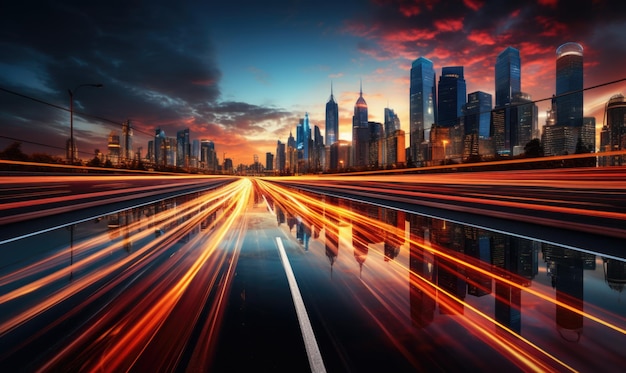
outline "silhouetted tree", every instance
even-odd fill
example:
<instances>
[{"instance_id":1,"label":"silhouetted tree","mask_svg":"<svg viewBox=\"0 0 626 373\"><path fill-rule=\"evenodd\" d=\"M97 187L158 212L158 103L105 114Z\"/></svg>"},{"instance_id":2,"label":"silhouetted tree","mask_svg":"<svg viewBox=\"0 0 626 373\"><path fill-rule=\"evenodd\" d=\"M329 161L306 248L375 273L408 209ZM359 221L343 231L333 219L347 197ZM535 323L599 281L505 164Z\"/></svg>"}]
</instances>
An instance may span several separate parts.
<instances>
[{"instance_id":1,"label":"silhouetted tree","mask_svg":"<svg viewBox=\"0 0 626 373\"><path fill-rule=\"evenodd\" d=\"M544 150L542 145L539 139L538 138L534 138L529 142L525 145L524 150L525 157L530 158L544 157Z\"/></svg>"},{"instance_id":2,"label":"silhouetted tree","mask_svg":"<svg viewBox=\"0 0 626 373\"><path fill-rule=\"evenodd\" d=\"M92 167L99 167L103 164L102 163L99 157L97 155L95 156L87 163L87 166Z\"/></svg>"},{"instance_id":3,"label":"silhouetted tree","mask_svg":"<svg viewBox=\"0 0 626 373\"><path fill-rule=\"evenodd\" d=\"M574 160L576 167L594 167L596 163L595 157L590 157L588 158L582 158ZM592 153L592 149L584 144L580 136L577 141L576 147L575 154L583 154Z\"/></svg>"},{"instance_id":4,"label":"silhouetted tree","mask_svg":"<svg viewBox=\"0 0 626 373\"><path fill-rule=\"evenodd\" d=\"M14 142L8 146L4 151L0 152L0 159L10 160L17 161L28 161L28 155L22 152L21 147L21 142Z\"/></svg>"},{"instance_id":5,"label":"silhouetted tree","mask_svg":"<svg viewBox=\"0 0 626 373\"><path fill-rule=\"evenodd\" d=\"M56 163L61 163L61 158L49 155L50 154L40 153L33 153L30 158L33 162L40 163L47 163L51 164Z\"/></svg>"}]
</instances>

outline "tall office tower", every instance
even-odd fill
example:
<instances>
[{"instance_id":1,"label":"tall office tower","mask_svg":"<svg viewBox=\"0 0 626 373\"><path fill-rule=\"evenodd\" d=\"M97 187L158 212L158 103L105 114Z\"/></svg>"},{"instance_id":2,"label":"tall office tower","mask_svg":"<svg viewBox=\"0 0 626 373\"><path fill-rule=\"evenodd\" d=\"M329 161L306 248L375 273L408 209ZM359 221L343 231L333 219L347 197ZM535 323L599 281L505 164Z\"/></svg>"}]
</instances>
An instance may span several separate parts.
<instances>
[{"instance_id":1,"label":"tall office tower","mask_svg":"<svg viewBox=\"0 0 626 373\"><path fill-rule=\"evenodd\" d=\"M167 153L165 152L166 144L167 139L164 130L160 129L156 129L154 143L154 162L155 166L165 166L167 163L166 157Z\"/></svg>"},{"instance_id":2,"label":"tall office tower","mask_svg":"<svg viewBox=\"0 0 626 373\"><path fill-rule=\"evenodd\" d=\"M489 137L491 111L492 107L492 95L485 92L478 91L468 94L467 103L463 106L462 115L464 126L464 158L471 156L479 156L479 138L485 138Z\"/></svg>"},{"instance_id":3,"label":"tall office tower","mask_svg":"<svg viewBox=\"0 0 626 373\"><path fill-rule=\"evenodd\" d=\"M561 45L556 51L557 56L556 65L556 117L557 125L564 125L578 127L582 127L583 107L583 49L580 44L571 42Z\"/></svg>"},{"instance_id":4,"label":"tall office tower","mask_svg":"<svg viewBox=\"0 0 626 373\"><path fill-rule=\"evenodd\" d=\"M382 136L382 161L381 165L385 166L396 163L395 159L389 153L388 144L391 145L391 142L388 142L387 139L393 136L396 132L396 131L401 129L400 121L397 115L394 110L389 108L384 108L384 133ZM390 160L393 158L395 160Z\"/></svg>"},{"instance_id":5,"label":"tall office tower","mask_svg":"<svg viewBox=\"0 0 626 373\"><path fill-rule=\"evenodd\" d=\"M584 152L588 151L591 152L595 152L596 144L596 126L595 117L583 117L583 124L580 130L579 137L581 141L581 145L587 149L580 149Z\"/></svg>"},{"instance_id":6,"label":"tall office tower","mask_svg":"<svg viewBox=\"0 0 626 373\"><path fill-rule=\"evenodd\" d=\"M120 138L116 130L111 130L108 141L108 158L112 164L116 166L119 165L120 159Z\"/></svg>"},{"instance_id":7,"label":"tall office tower","mask_svg":"<svg viewBox=\"0 0 626 373\"><path fill-rule=\"evenodd\" d=\"M495 107L498 108L506 106L512 102L514 94L521 91L521 62L519 50L509 46L500 53L497 57L495 67Z\"/></svg>"},{"instance_id":8,"label":"tall office tower","mask_svg":"<svg viewBox=\"0 0 626 373\"><path fill-rule=\"evenodd\" d=\"M165 148L166 160L165 164L168 166L176 166L177 143L177 139L173 137L168 137L165 142Z\"/></svg>"},{"instance_id":9,"label":"tall office tower","mask_svg":"<svg viewBox=\"0 0 626 373\"><path fill-rule=\"evenodd\" d=\"M200 157L200 142L198 139L194 139L191 144L190 161L190 166L194 168L198 168L199 167Z\"/></svg>"},{"instance_id":10,"label":"tall office tower","mask_svg":"<svg viewBox=\"0 0 626 373\"><path fill-rule=\"evenodd\" d=\"M189 128L187 128L177 132L177 150L176 167L188 167L190 164L190 158L191 148L190 139Z\"/></svg>"},{"instance_id":11,"label":"tall office tower","mask_svg":"<svg viewBox=\"0 0 626 373\"><path fill-rule=\"evenodd\" d=\"M203 167L204 168L211 171L215 171L217 164L216 154L214 142L203 138L200 142L201 155L200 160Z\"/></svg>"},{"instance_id":12,"label":"tall office tower","mask_svg":"<svg viewBox=\"0 0 626 373\"><path fill-rule=\"evenodd\" d=\"M297 145L296 141L293 136L291 130L287 142L286 168L288 168L288 173L297 173Z\"/></svg>"},{"instance_id":13,"label":"tall office tower","mask_svg":"<svg viewBox=\"0 0 626 373\"><path fill-rule=\"evenodd\" d=\"M286 149L285 144L279 140L277 141L276 156L276 169L278 173L282 173L285 171L286 165Z\"/></svg>"},{"instance_id":14,"label":"tall office tower","mask_svg":"<svg viewBox=\"0 0 626 373\"><path fill-rule=\"evenodd\" d=\"M443 127L453 127L458 124L462 113L462 108L466 101L466 83L464 77L463 66L454 66L452 67L443 67L438 86L438 118L437 125Z\"/></svg>"},{"instance_id":15,"label":"tall office tower","mask_svg":"<svg viewBox=\"0 0 626 373\"><path fill-rule=\"evenodd\" d=\"M552 108L547 112L546 125L543 127L541 143L542 144L545 156L575 154L577 144L581 131L581 127L578 127L566 125L558 125L558 118L556 112L556 99L553 97L552 104Z\"/></svg>"},{"instance_id":16,"label":"tall office tower","mask_svg":"<svg viewBox=\"0 0 626 373\"><path fill-rule=\"evenodd\" d=\"M413 161L417 161L421 162L424 158L421 154L420 147L423 142L428 142L430 138L430 131L433 124L437 123L437 100L435 83L436 79L435 73L432 61L424 57L420 57L413 62L410 74L410 131L409 135L410 145L410 155Z\"/></svg>"},{"instance_id":17,"label":"tall office tower","mask_svg":"<svg viewBox=\"0 0 626 373\"><path fill-rule=\"evenodd\" d=\"M153 164L154 162L155 155L154 152L155 148L154 144L154 140L149 140L148 143L148 149L146 153L145 161L146 161Z\"/></svg>"},{"instance_id":18,"label":"tall office tower","mask_svg":"<svg viewBox=\"0 0 626 373\"><path fill-rule=\"evenodd\" d=\"M377 122L369 121L368 123L369 131L368 153L368 157L367 166L378 167L384 162L385 157L383 151L384 135L383 124Z\"/></svg>"},{"instance_id":19,"label":"tall office tower","mask_svg":"<svg viewBox=\"0 0 626 373\"><path fill-rule=\"evenodd\" d=\"M511 113L510 117L511 121L511 149L513 155L518 155L524 152L525 146L534 138L538 138L538 110L537 105L533 103L529 94L521 92L514 92L511 102Z\"/></svg>"},{"instance_id":20,"label":"tall office tower","mask_svg":"<svg viewBox=\"0 0 626 373\"><path fill-rule=\"evenodd\" d=\"M308 163L310 159L310 150L311 132L309 118L307 111L304 118L300 119L299 123L296 129L296 145L298 152L298 159L305 161L305 163Z\"/></svg>"},{"instance_id":21,"label":"tall office tower","mask_svg":"<svg viewBox=\"0 0 626 373\"><path fill-rule=\"evenodd\" d=\"M394 110L389 108L384 108L384 136L386 137L392 135L396 131L400 129L400 121L397 115Z\"/></svg>"},{"instance_id":22,"label":"tall office tower","mask_svg":"<svg viewBox=\"0 0 626 373\"><path fill-rule=\"evenodd\" d=\"M338 105L334 98L333 91L332 82L331 85L331 94L329 100L326 104L325 134L325 143L327 147L333 144L338 140L339 130Z\"/></svg>"},{"instance_id":23,"label":"tall office tower","mask_svg":"<svg viewBox=\"0 0 626 373\"><path fill-rule=\"evenodd\" d=\"M608 138L605 144L604 151L616 151L626 149L626 100L622 94L617 94L610 98L605 107L605 114L607 130L608 130ZM611 157L610 160L609 165L626 165L626 156L624 155Z\"/></svg>"},{"instance_id":24,"label":"tall office tower","mask_svg":"<svg viewBox=\"0 0 626 373\"><path fill-rule=\"evenodd\" d=\"M134 158L133 149L133 133L132 124L130 120L126 120L122 125L122 135L120 139L120 161L128 164L132 162Z\"/></svg>"},{"instance_id":25,"label":"tall office tower","mask_svg":"<svg viewBox=\"0 0 626 373\"><path fill-rule=\"evenodd\" d=\"M274 155L270 152L266 152L266 165L265 167L267 171L273 171L274 169Z\"/></svg>"},{"instance_id":26,"label":"tall office tower","mask_svg":"<svg viewBox=\"0 0 626 373\"><path fill-rule=\"evenodd\" d=\"M496 97L490 132L493 137L494 146L496 153L502 156L508 156L512 154L515 143L514 139L516 130L515 128L515 119L510 106L516 93L521 91L521 62L519 50L509 46L500 53L497 57L495 67L495 87Z\"/></svg>"},{"instance_id":27,"label":"tall office tower","mask_svg":"<svg viewBox=\"0 0 626 373\"><path fill-rule=\"evenodd\" d=\"M386 158L385 165L393 167L394 166L404 165L406 161L405 140L405 131L398 129L392 133L387 136L385 140L386 145L385 148L385 152Z\"/></svg>"},{"instance_id":28,"label":"tall office tower","mask_svg":"<svg viewBox=\"0 0 626 373\"><path fill-rule=\"evenodd\" d=\"M325 153L324 138L321 134L320 126L314 125L311 154L311 164L315 171L318 172L322 171L324 167L326 162L325 157Z\"/></svg>"},{"instance_id":29,"label":"tall office tower","mask_svg":"<svg viewBox=\"0 0 626 373\"><path fill-rule=\"evenodd\" d=\"M370 138L370 132L368 122L368 111L367 104L363 98L362 85L361 83L360 91L360 95L354 106L354 111L352 131L352 165L355 167L363 167L367 165L369 157L368 146Z\"/></svg>"}]
</instances>

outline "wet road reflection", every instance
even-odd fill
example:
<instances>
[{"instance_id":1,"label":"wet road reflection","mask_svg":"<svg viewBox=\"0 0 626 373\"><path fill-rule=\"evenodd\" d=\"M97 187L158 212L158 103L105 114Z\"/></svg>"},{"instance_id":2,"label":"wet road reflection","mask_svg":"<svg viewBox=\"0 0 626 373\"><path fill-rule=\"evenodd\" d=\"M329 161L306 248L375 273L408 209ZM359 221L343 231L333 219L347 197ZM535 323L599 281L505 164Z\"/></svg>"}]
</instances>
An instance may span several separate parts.
<instances>
[{"instance_id":1,"label":"wet road reflection","mask_svg":"<svg viewBox=\"0 0 626 373\"><path fill-rule=\"evenodd\" d=\"M491 231L353 201L287 190L267 182L260 183L277 214L279 223L286 223L302 242L303 249L326 256L330 282L340 282L336 274L348 272L359 278L367 291L363 298L373 297L379 301L378 307L365 310L393 343L417 369L425 358L442 359L441 364L433 361L433 366L447 367L445 359L460 359L468 367L484 370L500 369L499 357L507 358L507 364L525 371L570 371L614 370L626 356L620 346L626 342L626 306L620 301L626 276L624 259L593 254L554 244L542 243ZM422 344L428 340L428 354L416 352L414 344Z\"/></svg>"},{"instance_id":2,"label":"wet road reflection","mask_svg":"<svg viewBox=\"0 0 626 373\"><path fill-rule=\"evenodd\" d=\"M0 365L26 371L38 370L87 371L95 370L118 371L133 367L145 371L157 371L178 366L181 354L188 356L184 364L198 363L205 366L207 346L203 343L189 343L212 332L225 288L215 285L229 278L240 234L245 231L241 217L251 193L251 182L245 178L222 188L108 216L104 221L83 224L39 237L33 237L33 242L12 242L1 247L3 253L32 248L36 254L14 253L3 265L0 281ZM70 240L38 252L48 239L57 241L61 235ZM180 322L198 320L200 313L204 315L200 322Z\"/></svg>"},{"instance_id":3,"label":"wet road reflection","mask_svg":"<svg viewBox=\"0 0 626 373\"><path fill-rule=\"evenodd\" d=\"M618 371L626 357L626 303L620 299L626 283L626 262L622 256L604 252L600 239L593 251L546 241L535 241L497 231L342 198L289 189L267 180L241 178L212 190L193 193L5 243L0 245L0 366L17 371L244 371L309 366L275 242L281 238L300 290L327 371ZM272 354L271 359L260 359L258 354Z\"/></svg>"}]
</instances>

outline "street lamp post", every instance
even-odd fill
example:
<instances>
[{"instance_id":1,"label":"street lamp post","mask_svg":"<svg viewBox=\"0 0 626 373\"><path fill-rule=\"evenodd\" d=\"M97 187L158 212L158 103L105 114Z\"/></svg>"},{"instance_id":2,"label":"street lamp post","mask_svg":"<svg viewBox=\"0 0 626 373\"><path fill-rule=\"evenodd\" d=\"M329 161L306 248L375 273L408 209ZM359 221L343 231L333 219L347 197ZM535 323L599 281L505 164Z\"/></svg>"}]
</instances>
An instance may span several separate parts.
<instances>
[{"instance_id":1,"label":"street lamp post","mask_svg":"<svg viewBox=\"0 0 626 373\"><path fill-rule=\"evenodd\" d=\"M68 88L68 92L70 97L70 142L69 146L70 156L70 162L73 166L74 162L74 155L76 147L74 143L73 126L73 98L79 88L85 86L89 86L99 88L103 87L103 84L98 83L96 84L81 84L76 87L73 91Z\"/></svg>"},{"instance_id":2,"label":"street lamp post","mask_svg":"<svg viewBox=\"0 0 626 373\"><path fill-rule=\"evenodd\" d=\"M442 140L443 146L443 163L446 164L447 155L446 152L446 145L448 144L448 140Z\"/></svg>"}]
</instances>

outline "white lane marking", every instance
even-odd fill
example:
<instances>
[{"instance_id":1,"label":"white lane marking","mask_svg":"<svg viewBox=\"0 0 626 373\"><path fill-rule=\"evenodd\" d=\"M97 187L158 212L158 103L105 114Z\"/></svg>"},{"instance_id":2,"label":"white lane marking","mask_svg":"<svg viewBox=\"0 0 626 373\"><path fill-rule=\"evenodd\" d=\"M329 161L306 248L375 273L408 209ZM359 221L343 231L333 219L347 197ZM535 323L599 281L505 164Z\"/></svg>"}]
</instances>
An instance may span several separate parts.
<instances>
[{"instance_id":1,"label":"white lane marking","mask_svg":"<svg viewBox=\"0 0 626 373\"><path fill-rule=\"evenodd\" d=\"M276 239L282 263L284 267L287 277L303 337L312 373L325 373L326 371L318 345L316 341L310 321L300 292L291 266L288 260L282 241L280 237L276 237Z\"/></svg>"}]
</instances>

